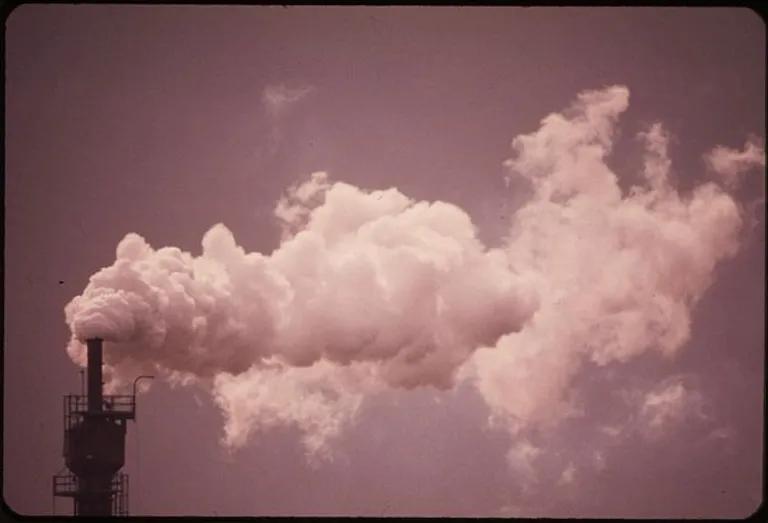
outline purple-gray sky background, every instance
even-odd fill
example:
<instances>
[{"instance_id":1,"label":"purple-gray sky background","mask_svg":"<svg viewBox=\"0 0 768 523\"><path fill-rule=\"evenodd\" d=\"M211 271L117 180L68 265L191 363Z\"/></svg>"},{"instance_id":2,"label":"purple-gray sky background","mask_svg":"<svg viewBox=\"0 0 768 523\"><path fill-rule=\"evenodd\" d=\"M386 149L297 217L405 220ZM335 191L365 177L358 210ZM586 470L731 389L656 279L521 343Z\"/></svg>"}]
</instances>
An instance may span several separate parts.
<instances>
[{"instance_id":1,"label":"purple-gray sky background","mask_svg":"<svg viewBox=\"0 0 768 523\"><path fill-rule=\"evenodd\" d=\"M504 166L513 136L536 131L543 116L568 106L580 91L621 83L631 90L630 106L619 122L620 133L608 164L619 173L636 171L642 163L635 134L653 121L662 121L673 136L669 152L678 186L689 187L705 179L701 155L718 144L740 149L748 135L765 134L765 33L762 19L747 9L513 8L304 8L25 5L14 11L6 22L6 178L4 446L3 497L14 510L26 514L50 513L50 476L62 467L61 394L79 391L78 369L63 350L70 336L62 311L95 271L114 262L116 244L127 232L139 232L152 246L174 245L198 255L202 235L215 223L224 222L247 251L272 252L281 239L271 211L285 189L315 171L326 170L332 178L372 190L395 186L411 198L455 203L471 216L483 241L494 245L505 231L504 220L524 199L504 184ZM745 516L761 503L765 253L764 174L752 172L737 195L741 202L756 202L754 220L737 256L717 267L714 282L694 311L691 340L673 360L647 354L625 364L591 369L579 376L579 389L594 410L547 436L547 448L580 459L603 451L606 466L580 469L575 481L526 489L505 459L510 437L486 427L487 408L474 390L464 386L435 403L428 388L373 398L342 436L335 461L308 467L297 434L288 428L266 432L230 455L220 446L222 416L207 394L157 383L139 399L138 423L129 425L126 470L131 476L131 514L254 515L344 514L348 515ZM708 421L694 420L659 440L630 435L617 442L596 441L594 429L621 406L612 394L618 385L642 387L675 375L691 376L708 405ZM263 101L264 90L281 85L307 93L279 115L270 114ZM541 474L556 477L546 458ZM69 503L57 501L58 512L70 513Z\"/></svg>"}]
</instances>

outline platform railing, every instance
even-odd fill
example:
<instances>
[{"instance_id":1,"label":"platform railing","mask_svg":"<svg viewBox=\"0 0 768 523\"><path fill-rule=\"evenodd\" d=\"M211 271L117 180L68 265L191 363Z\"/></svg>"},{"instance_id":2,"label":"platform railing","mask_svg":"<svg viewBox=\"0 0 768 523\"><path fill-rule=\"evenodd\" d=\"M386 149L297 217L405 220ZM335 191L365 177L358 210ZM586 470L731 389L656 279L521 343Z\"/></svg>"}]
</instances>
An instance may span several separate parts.
<instances>
[{"instance_id":1,"label":"platform railing","mask_svg":"<svg viewBox=\"0 0 768 523\"><path fill-rule=\"evenodd\" d=\"M118 473L113 476L110 483L110 491L112 503L112 515L128 516L129 482L128 474L124 473ZM53 476L53 489L52 493L54 497L69 497L76 498L80 493L78 479L74 474L68 472Z\"/></svg>"},{"instance_id":2,"label":"platform railing","mask_svg":"<svg viewBox=\"0 0 768 523\"><path fill-rule=\"evenodd\" d=\"M71 473L65 473L61 474L53 475L53 496L66 497L72 497L76 495L78 491L78 484L77 477Z\"/></svg>"},{"instance_id":3,"label":"platform railing","mask_svg":"<svg viewBox=\"0 0 768 523\"><path fill-rule=\"evenodd\" d=\"M134 395L104 395L103 399L101 416L126 419L135 419L136 400ZM74 395L70 394L63 397L63 405L65 430L70 429L74 425L80 423L88 413L87 395Z\"/></svg>"}]
</instances>

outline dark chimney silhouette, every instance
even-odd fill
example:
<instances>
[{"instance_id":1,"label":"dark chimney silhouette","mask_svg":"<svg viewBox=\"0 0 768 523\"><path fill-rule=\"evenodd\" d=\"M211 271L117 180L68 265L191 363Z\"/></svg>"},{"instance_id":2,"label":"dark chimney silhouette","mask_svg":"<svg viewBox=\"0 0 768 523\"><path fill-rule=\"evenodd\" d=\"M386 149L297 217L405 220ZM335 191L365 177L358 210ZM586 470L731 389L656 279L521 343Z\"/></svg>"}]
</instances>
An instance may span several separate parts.
<instances>
[{"instance_id":1,"label":"dark chimney silhouette","mask_svg":"<svg viewBox=\"0 0 768 523\"><path fill-rule=\"evenodd\" d=\"M63 454L68 471L53 476L53 496L73 498L73 513L77 516L107 516L128 514L128 475L119 471L124 466L125 438L127 420L135 420L136 394L135 384L140 377L134 381L133 395L103 395L102 384L102 338L87 339L87 395L64 395L64 443Z\"/></svg>"}]
</instances>

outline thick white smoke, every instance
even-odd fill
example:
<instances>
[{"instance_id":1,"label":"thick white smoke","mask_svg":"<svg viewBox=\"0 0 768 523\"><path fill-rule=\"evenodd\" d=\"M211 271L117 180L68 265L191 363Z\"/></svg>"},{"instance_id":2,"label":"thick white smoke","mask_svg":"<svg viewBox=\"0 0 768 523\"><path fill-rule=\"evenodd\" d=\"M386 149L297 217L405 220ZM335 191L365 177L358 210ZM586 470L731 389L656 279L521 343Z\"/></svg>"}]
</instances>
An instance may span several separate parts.
<instances>
[{"instance_id":1,"label":"thick white smoke","mask_svg":"<svg viewBox=\"0 0 768 523\"><path fill-rule=\"evenodd\" d=\"M583 362L625 361L649 350L672 356L689 338L691 309L712 281L717 262L736 253L741 222L739 206L729 194L710 181L682 195L671 185L666 131L657 123L640 134L645 144L644 183L623 195L616 174L606 165L619 115L628 107L629 91L623 86L582 93L567 111L545 117L538 131L514 139L514 157L507 162L512 175L527 178L534 192L529 202L516 212L509 234L498 248L482 245L470 217L452 203L413 201L395 189L367 191L314 172L308 181L291 188L274 210L284 229L280 246L269 255L244 252L226 227L217 224L204 236L199 257L172 247L154 249L133 232L119 242L115 264L94 274L85 290L65 307L72 337L67 350L75 361L84 364L84 339L100 336L108 341L105 357L110 385L115 388L140 372L153 372L174 381L197 383L209 389L226 417L224 443L239 447L256 431L279 425L294 425L304 433L304 443L310 458L328 456L328 444L354 417L366 396L386 387L452 387L458 378L472 380L496 419L512 430L551 424L579 410L569 389ZM523 439L510 453L510 461L525 469L537 450ZM716 150L708 157L719 173L734 165L712 160L723 156ZM730 189L745 169L738 159L739 174L726 179ZM744 153L754 165L755 148Z\"/></svg>"},{"instance_id":2,"label":"thick white smoke","mask_svg":"<svg viewBox=\"0 0 768 523\"><path fill-rule=\"evenodd\" d=\"M580 410L568 388L585 360L602 365L612 361L624 361L650 350L670 357L689 339L691 309L711 283L717 262L736 253L741 222L739 207L732 197L712 182L696 186L690 194L679 194L670 183L670 161L667 154L668 136L659 123L640 133L646 149L643 171L645 184L632 187L627 195L622 195L616 174L605 164L611 150L616 119L628 107L628 90L621 86L583 93L566 114L547 115L538 131L514 139L515 156L507 162L513 173L531 180L534 193L530 201L517 212L505 248L512 270L535 282L541 306L523 330L503 336L495 346L477 351L472 360L472 372L478 388L498 420L506 422L513 431L533 424L548 425Z\"/></svg>"},{"instance_id":3,"label":"thick white smoke","mask_svg":"<svg viewBox=\"0 0 768 523\"><path fill-rule=\"evenodd\" d=\"M100 337L112 342L107 361L114 366L124 359L206 378L224 372L239 374L271 357L292 366L308 366L323 359L340 365L366 361L380 363L383 379L395 386L435 385L449 388L454 372L479 345L495 343L499 336L519 329L535 309L535 292L511 269L502 250L483 247L468 216L455 206L441 202L414 202L395 190L367 192L341 182L324 186L324 202L310 210L287 212L279 205L279 215L290 217L289 226L304 216L308 222L269 256L245 252L223 225L215 225L203 238L203 253L198 258L174 248L152 249L139 235L129 234L118 246L116 263L94 275L84 293L66 306L67 319L73 333L71 352L77 355L87 337ZM308 185L294 189L290 197L301 202ZM325 176L317 173L309 183L313 185Z\"/></svg>"}]
</instances>

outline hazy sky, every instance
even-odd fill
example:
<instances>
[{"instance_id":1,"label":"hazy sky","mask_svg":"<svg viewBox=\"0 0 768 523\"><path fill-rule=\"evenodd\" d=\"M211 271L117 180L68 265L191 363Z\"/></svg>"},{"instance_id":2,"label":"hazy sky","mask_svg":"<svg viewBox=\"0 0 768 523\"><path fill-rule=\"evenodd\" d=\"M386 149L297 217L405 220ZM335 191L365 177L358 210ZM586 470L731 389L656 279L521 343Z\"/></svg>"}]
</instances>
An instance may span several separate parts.
<instances>
[{"instance_id":1,"label":"hazy sky","mask_svg":"<svg viewBox=\"0 0 768 523\"><path fill-rule=\"evenodd\" d=\"M762 20L748 9L267 7L23 5L6 20L6 195L3 496L12 509L25 514L51 513L51 475L63 467L61 396L80 387L63 308L87 287L90 275L115 262L117 244L134 232L155 249L173 245L193 255L182 260L208 276L208 290L218 292L217 267L241 267L216 321L245 320L225 336L206 338L205 353L171 352L172 341L116 345L110 358L130 354L115 376L143 369L189 371L199 380L185 387L160 378L139 400L138 420L128 427L126 469L131 476L130 513L160 515L351 515L744 517L761 502L765 255L764 170L752 156L765 137L765 34ZM383 390L353 389L344 362L379 363L372 355L351 353L366 328L381 333L403 332L429 355L413 366L409 353L382 359ZM248 292L261 263L290 281L296 296L326 288L271 340L270 309L285 296L278 291L252 317L244 313L273 280L265 276ZM241 373L251 362L251 348L260 355L284 351L292 365L324 358L343 370L306 377L302 366L283 373ZM379 322L377 297L359 260L374 260L380 277L402 278L402 306ZM373 240L426 249L412 259L463 259L453 272L373 255ZM448 316L424 321L416 302L433 291L447 300ZM345 230L387 215L353 243L333 244ZM624 320L598 313L623 288ZM632 203L630 186L646 183L659 203ZM150 252L136 236L127 238L119 256ZM265 261L247 261L229 244L230 233L245 252L262 252ZM342 400L313 404L318 382ZM402 343L388 339L374 349L399 351ZM323 238L323 248L299 243L299 238ZM325 204L313 212L309 199L326 194ZM447 202L453 206L418 207L418 201ZM70 504L59 498L56 511L70 514ZM166 262L152 257L147 274ZM112 283L124 277L116 271L102 278ZM633 257L612 250L619 241Z\"/></svg>"}]
</instances>

